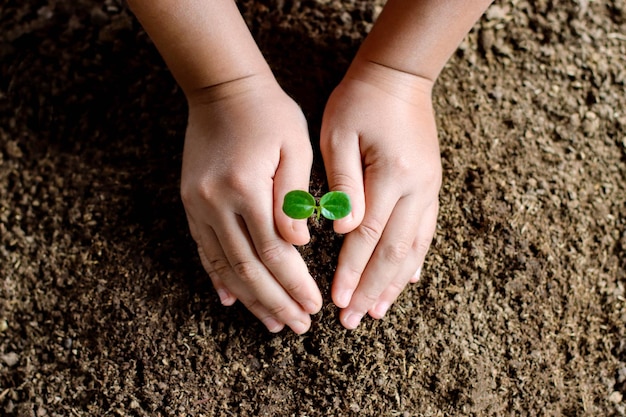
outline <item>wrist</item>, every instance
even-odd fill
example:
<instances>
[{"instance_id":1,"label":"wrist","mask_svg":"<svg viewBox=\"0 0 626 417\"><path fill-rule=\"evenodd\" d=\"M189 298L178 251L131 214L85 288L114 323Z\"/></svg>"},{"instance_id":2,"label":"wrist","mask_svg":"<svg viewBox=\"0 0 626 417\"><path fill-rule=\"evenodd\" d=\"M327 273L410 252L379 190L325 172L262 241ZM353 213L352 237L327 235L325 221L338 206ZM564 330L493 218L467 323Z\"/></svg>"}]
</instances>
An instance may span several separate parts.
<instances>
[{"instance_id":1,"label":"wrist","mask_svg":"<svg viewBox=\"0 0 626 417\"><path fill-rule=\"evenodd\" d=\"M271 71L269 69L250 73L242 76L236 77L212 85L202 86L184 92L190 109L197 107L202 107L246 94L278 90L282 91Z\"/></svg>"},{"instance_id":2,"label":"wrist","mask_svg":"<svg viewBox=\"0 0 626 417\"><path fill-rule=\"evenodd\" d=\"M358 82L365 83L375 87L387 93L412 104L417 104L422 105L425 97L430 101L435 80L430 79L421 75L408 72L402 70L378 61L357 55L351 64L341 83Z\"/></svg>"}]
</instances>

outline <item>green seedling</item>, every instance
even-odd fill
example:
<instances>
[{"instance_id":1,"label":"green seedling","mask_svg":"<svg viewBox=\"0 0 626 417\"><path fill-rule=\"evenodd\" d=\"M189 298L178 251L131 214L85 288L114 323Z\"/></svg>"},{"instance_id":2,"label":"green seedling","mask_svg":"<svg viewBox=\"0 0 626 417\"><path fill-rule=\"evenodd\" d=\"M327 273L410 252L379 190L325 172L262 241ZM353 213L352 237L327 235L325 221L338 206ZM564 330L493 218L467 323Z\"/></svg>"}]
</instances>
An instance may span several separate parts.
<instances>
[{"instance_id":1,"label":"green seedling","mask_svg":"<svg viewBox=\"0 0 626 417\"><path fill-rule=\"evenodd\" d=\"M322 196L318 205L315 198L310 193L300 190L294 190L286 193L283 204L283 210L286 215L294 219L304 219L308 218L316 211L316 219L319 220L321 215L330 220L338 220L348 215L351 210L350 198L346 193L338 191L331 191Z\"/></svg>"}]
</instances>

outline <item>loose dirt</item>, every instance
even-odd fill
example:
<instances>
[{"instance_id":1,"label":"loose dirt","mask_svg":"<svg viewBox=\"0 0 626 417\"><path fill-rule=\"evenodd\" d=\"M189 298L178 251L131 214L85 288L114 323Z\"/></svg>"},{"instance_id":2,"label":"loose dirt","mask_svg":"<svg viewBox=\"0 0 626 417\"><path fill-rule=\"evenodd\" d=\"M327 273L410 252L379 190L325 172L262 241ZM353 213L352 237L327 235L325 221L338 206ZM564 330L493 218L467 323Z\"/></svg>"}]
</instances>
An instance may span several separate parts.
<instances>
[{"instance_id":1,"label":"loose dirt","mask_svg":"<svg viewBox=\"0 0 626 417\"><path fill-rule=\"evenodd\" d=\"M407 288L383 321L366 320L356 331L341 328L328 292L341 241L326 221L312 226L313 242L301 249L325 296L326 304L307 335L269 334L242 306L222 307L201 267L188 231L177 187L186 113L184 98L145 33L121 1L4 0L0 12L0 415L15 416L501 416L505 415L626 416L626 5L624 1L498 1L475 26L441 74L434 94L445 175L437 233L420 282ZM309 119L312 139L316 142L324 103L380 10L382 1L267 0L240 2L241 10L283 86L302 106ZM319 152L310 189L319 193L326 188Z\"/></svg>"}]
</instances>

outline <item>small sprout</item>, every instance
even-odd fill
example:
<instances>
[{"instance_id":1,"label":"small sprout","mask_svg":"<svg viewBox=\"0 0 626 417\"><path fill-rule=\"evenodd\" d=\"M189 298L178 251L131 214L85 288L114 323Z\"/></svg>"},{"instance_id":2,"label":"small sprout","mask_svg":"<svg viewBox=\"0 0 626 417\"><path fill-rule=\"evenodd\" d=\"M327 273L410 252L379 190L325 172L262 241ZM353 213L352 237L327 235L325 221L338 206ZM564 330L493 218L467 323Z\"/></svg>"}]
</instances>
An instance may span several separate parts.
<instances>
[{"instance_id":1,"label":"small sprout","mask_svg":"<svg viewBox=\"0 0 626 417\"><path fill-rule=\"evenodd\" d=\"M304 219L310 217L317 207L315 199L310 193L300 190L293 190L285 195L283 206L283 210L286 215L294 219Z\"/></svg>"},{"instance_id":2,"label":"small sprout","mask_svg":"<svg viewBox=\"0 0 626 417\"><path fill-rule=\"evenodd\" d=\"M294 190L286 193L283 204L283 210L286 215L294 219L305 219L311 216L315 212L317 212L316 217L318 221L321 215L330 220L337 220L347 216L351 210L350 198L346 193L338 191L332 191L322 196L318 206L315 199L310 193L300 190Z\"/></svg>"},{"instance_id":3,"label":"small sprout","mask_svg":"<svg viewBox=\"0 0 626 417\"><path fill-rule=\"evenodd\" d=\"M330 220L337 220L345 217L351 212L351 204L349 196L346 193L338 191L332 191L322 196L320 200L318 215L319 219L319 211L326 218Z\"/></svg>"}]
</instances>

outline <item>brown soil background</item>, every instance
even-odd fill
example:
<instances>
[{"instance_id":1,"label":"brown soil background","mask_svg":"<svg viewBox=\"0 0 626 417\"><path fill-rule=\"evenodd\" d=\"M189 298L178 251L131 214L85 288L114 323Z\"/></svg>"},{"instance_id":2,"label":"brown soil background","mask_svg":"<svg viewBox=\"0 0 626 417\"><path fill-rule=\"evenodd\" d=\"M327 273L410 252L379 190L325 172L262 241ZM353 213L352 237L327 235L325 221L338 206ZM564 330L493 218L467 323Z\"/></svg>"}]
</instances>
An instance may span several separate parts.
<instances>
[{"instance_id":1,"label":"brown soil background","mask_svg":"<svg viewBox=\"0 0 626 417\"><path fill-rule=\"evenodd\" d=\"M326 222L313 227L313 242L302 250L328 301L307 335L269 334L243 307L222 308L201 267L188 232L177 189L186 111L184 99L151 43L121 1L4 0L0 12L0 415L15 416L498 416L507 415L626 416L626 6L624 1L502 1L492 6L463 43L442 74L434 93L445 175L437 233L420 283L408 287L384 320L368 320L353 332L342 329L327 292L341 241ZM383 1L251 0L240 3L243 14L285 89L304 107L315 142L324 102L379 11ZM326 187L318 153L311 188L318 191Z\"/></svg>"}]
</instances>

